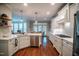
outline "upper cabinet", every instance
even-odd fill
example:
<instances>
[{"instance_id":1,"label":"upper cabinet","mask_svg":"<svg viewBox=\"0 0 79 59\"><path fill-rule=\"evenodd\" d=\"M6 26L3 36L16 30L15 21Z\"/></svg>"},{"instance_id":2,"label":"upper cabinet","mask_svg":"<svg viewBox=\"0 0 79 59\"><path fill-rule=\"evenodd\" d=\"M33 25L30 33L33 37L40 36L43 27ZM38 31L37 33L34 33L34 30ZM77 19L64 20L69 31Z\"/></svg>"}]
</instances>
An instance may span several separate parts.
<instances>
[{"instance_id":1,"label":"upper cabinet","mask_svg":"<svg viewBox=\"0 0 79 59\"><path fill-rule=\"evenodd\" d=\"M74 32L73 34L74 30L74 14L76 13L77 9L78 8L76 4L72 3L74 4L68 4L66 5L59 11L57 16L51 20L51 32L52 32L56 33L57 31L57 33L62 32L62 33L70 36L73 37Z\"/></svg>"},{"instance_id":2,"label":"upper cabinet","mask_svg":"<svg viewBox=\"0 0 79 59\"><path fill-rule=\"evenodd\" d=\"M63 23L64 23L69 20L69 4L68 4L62 8L58 13L58 18L57 23L60 23L58 24Z\"/></svg>"}]
</instances>

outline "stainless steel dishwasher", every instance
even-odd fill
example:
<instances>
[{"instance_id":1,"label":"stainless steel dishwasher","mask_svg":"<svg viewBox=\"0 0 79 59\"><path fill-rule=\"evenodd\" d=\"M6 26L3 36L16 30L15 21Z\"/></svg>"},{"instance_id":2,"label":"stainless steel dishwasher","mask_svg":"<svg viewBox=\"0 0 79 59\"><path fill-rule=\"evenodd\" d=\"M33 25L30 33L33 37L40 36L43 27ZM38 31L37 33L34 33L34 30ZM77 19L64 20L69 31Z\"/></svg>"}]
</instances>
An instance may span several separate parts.
<instances>
[{"instance_id":1,"label":"stainless steel dishwasher","mask_svg":"<svg viewBox=\"0 0 79 59\"><path fill-rule=\"evenodd\" d=\"M39 47L39 36L30 36L30 46L33 47Z\"/></svg>"}]
</instances>

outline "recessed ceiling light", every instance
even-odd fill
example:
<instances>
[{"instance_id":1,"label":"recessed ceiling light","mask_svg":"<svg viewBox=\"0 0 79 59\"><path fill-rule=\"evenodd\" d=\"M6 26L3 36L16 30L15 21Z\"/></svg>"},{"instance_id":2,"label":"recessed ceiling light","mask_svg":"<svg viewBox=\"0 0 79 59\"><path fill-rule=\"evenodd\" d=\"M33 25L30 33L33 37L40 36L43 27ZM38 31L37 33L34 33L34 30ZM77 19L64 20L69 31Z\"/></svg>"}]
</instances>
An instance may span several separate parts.
<instances>
[{"instance_id":1,"label":"recessed ceiling light","mask_svg":"<svg viewBox=\"0 0 79 59\"><path fill-rule=\"evenodd\" d=\"M55 5L55 3L51 3L51 5Z\"/></svg>"},{"instance_id":2,"label":"recessed ceiling light","mask_svg":"<svg viewBox=\"0 0 79 59\"><path fill-rule=\"evenodd\" d=\"M45 13L48 15L51 13L48 11Z\"/></svg>"},{"instance_id":3,"label":"recessed ceiling light","mask_svg":"<svg viewBox=\"0 0 79 59\"><path fill-rule=\"evenodd\" d=\"M28 6L28 4L26 3L24 3L24 6Z\"/></svg>"}]
</instances>

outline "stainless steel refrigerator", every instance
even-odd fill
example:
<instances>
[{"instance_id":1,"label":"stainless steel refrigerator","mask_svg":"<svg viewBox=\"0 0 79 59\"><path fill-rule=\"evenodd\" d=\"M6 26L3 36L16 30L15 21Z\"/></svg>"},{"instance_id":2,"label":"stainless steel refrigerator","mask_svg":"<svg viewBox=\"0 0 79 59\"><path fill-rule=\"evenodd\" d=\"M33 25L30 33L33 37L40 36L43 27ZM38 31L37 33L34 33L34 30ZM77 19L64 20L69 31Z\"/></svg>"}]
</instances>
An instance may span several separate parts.
<instances>
[{"instance_id":1,"label":"stainless steel refrigerator","mask_svg":"<svg viewBox=\"0 0 79 59\"><path fill-rule=\"evenodd\" d=\"M74 37L73 44L73 56L79 56L79 11L77 11L75 15L74 13L74 32L73 37L74 35L73 39Z\"/></svg>"}]
</instances>

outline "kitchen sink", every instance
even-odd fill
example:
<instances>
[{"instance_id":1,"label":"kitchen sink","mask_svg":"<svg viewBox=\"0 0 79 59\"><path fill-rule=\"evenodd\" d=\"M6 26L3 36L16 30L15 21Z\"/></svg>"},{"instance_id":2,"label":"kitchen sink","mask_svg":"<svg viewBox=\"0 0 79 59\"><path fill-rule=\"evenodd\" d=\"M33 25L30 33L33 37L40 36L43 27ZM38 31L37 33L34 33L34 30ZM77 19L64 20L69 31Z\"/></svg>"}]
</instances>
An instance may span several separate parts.
<instances>
[{"instance_id":1,"label":"kitchen sink","mask_svg":"<svg viewBox=\"0 0 79 59\"><path fill-rule=\"evenodd\" d=\"M57 36L65 38L72 38L69 36L61 34L57 34Z\"/></svg>"}]
</instances>

